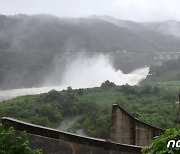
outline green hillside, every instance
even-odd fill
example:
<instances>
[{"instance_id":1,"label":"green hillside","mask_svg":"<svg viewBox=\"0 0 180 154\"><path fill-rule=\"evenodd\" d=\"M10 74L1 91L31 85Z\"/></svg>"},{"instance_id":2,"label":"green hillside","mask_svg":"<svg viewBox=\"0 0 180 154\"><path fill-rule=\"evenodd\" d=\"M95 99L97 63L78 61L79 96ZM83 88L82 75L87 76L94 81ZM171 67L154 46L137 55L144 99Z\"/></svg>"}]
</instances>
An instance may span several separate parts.
<instances>
[{"instance_id":1,"label":"green hillside","mask_svg":"<svg viewBox=\"0 0 180 154\"><path fill-rule=\"evenodd\" d=\"M142 84L150 84L155 83L155 84L159 82L162 86L161 82L164 82L164 86L167 82L167 85L171 85L169 84L172 83L172 86L176 84L173 83L177 83L176 87L178 84L179 86L180 76L180 59L175 59L177 60L169 60L164 62L160 65L156 66L152 65L150 68L150 72L148 73L150 73L144 81L142 81ZM171 82L172 81L174 82Z\"/></svg>"},{"instance_id":2,"label":"green hillside","mask_svg":"<svg viewBox=\"0 0 180 154\"><path fill-rule=\"evenodd\" d=\"M83 128L86 134L90 136L104 138L108 138L109 133L110 129L111 113L112 104L116 103L123 107L126 110L133 116L143 121L153 125L164 129L171 127L176 127L178 124L178 97L175 93L168 89L155 86L131 86L127 85L121 86L117 86L110 82L108 80L102 84L100 88L81 89L77 89L73 90L69 87L67 89L60 92L52 90L46 94L19 97L11 100L0 102L0 117L6 116L18 119L32 123L50 127L57 128L65 117L68 117L80 115L83 117L69 129L74 132L78 129Z\"/></svg>"}]
</instances>

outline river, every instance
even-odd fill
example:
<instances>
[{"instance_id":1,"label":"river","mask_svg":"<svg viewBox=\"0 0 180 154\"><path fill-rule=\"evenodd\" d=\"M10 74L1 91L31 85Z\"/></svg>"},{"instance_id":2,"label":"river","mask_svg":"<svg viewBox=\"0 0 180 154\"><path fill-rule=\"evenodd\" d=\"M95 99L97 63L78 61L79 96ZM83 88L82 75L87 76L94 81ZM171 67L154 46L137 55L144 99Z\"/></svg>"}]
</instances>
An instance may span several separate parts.
<instances>
[{"instance_id":1,"label":"river","mask_svg":"<svg viewBox=\"0 0 180 154\"><path fill-rule=\"evenodd\" d=\"M54 89L60 91L64 89L67 89L67 87L70 86L75 89L78 88L89 88L97 86L100 86L100 82L101 84L104 80L99 80L95 81L97 79L93 78L94 82L95 80L94 84L86 84L74 85L70 83L66 84L67 86L47 86L49 87L27 88L18 89L2 90L0 92L0 101L1 101L13 98L20 96L27 95L31 95L35 94L46 93L51 90ZM149 67L143 67L145 68L140 68L127 74L123 74L120 70L117 71L115 77L109 76L105 79L111 81L118 85L128 84L131 85L138 85L138 84L141 80L145 79L148 74L149 70Z\"/></svg>"}]
</instances>

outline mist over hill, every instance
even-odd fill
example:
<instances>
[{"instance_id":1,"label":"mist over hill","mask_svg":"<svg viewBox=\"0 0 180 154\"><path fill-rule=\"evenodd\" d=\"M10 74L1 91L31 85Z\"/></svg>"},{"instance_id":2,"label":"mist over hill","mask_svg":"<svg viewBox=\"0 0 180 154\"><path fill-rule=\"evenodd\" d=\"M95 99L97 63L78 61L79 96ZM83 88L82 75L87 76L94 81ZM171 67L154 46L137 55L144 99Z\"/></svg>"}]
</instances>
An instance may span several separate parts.
<instances>
[{"instance_id":1,"label":"mist over hill","mask_svg":"<svg viewBox=\"0 0 180 154\"><path fill-rule=\"evenodd\" d=\"M170 35L179 37L180 35L180 22L175 20L169 20L157 22L137 22L126 20L117 19L113 17L107 16L91 16L91 18L96 19L97 19L109 22L121 27L123 27L133 31L133 32L137 32L140 33L144 32L148 33L149 32L147 31L152 32L152 31L167 35Z\"/></svg>"},{"instance_id":2,"label":"mist over hill","mask_svg":"<svg viewBox=\"0 0 180 154\"><path fill-rule=\"evenodd\" d=\"M176 35L159 30L157 27L163 27L163 23L158 23L158 26L152 26L152 23L138 23L130 21L125 21L112 18L104 19L104 17L97 17L97 16L86 18L58 18L54 16L41 14L43 15L35 15L31 16L25 15L8 16L0 15L0 89L5 89L38 86L41 86L47 79L47 77L52 77L52 73L54 75L52 80L56 81L61 80L66 69L69 63L73 61L73 57L77 57L76 53L80 52L87 53L92 52L90 53L116 54L117 52L136 53L140 55L144 53L165 52L179 52L180 46L180 38ZM124 72L132 70L144 65L148 65L150 61L142 60L137 61L139 56L132 56L135 58L131 58L127 57L120 62L119 62L116 57L113 64L116 69L120 69ZM134 64L130 61L134 59ZM164 27L165 30L168 27Z\"/></svg>"},{"instance_id":3,"label":"mist over hill","mask_svg":"<svg viewBox=\"0 0 180 154\"><path fill-rule=\"evenodd\" d=\"M116 20L113 22L106 21L98 18L79 18L75 19L67 18L58 18L53 16L47 15L36 15L32 16L22 15L15 16L0 16L0 35L0 45L1 49L8 49L12 51L18 51L24 52L31 49L49 49L58 50L62 52L68 51L73 52L83 51L96 52L114 52L118 50L120 51L139 52L168 52L172 51L177 52L180 46L179 44L180 38L173 36L169 36L162 33L158 32L157 27L152 28L152 23L146 24L137 23L130 21ZM163 26L163 22L161 26Z\"/></svg>"}]
</instances>

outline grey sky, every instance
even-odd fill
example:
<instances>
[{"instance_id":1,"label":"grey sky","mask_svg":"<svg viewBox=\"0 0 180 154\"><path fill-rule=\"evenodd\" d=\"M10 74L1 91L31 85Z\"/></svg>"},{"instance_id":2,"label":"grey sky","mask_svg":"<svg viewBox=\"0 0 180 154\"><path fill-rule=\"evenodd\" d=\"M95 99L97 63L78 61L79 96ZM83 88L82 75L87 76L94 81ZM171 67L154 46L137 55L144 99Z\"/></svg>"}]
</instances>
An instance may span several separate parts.
<instances>
[{"instance_id":1,"label":"grey sky","mask_svg":"<svg viewBox=\"0 0 180 154\"><path fill-rule=\"evenodd\" d=\"M0 0L0 14L11 15L22 13L29 14L39 14L43 13L55 15L61 17L84 17L92 15L107 15L126 20L143 21L147 21L170 20L180 20L180 0Z\"/></svg>"}]
</instances>

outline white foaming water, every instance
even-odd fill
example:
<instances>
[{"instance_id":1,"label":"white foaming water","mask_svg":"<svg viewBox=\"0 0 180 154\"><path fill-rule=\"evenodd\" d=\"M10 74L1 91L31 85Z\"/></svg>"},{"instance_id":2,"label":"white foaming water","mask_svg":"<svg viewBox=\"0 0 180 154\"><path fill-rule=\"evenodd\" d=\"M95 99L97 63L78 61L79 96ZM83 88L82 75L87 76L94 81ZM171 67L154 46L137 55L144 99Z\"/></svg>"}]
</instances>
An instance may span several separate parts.
<instances>
[{"instance_id":1,"label":"white foaming water","mask_svg":"<svg viewBox=\"0 0 180 154\"><path fill-rule=\"evenodd\" d=\"M18 96L36 94L45 93L53 89L57 90L61 90L66 89L69 85L73 88L84 88L97 87L101 85L101 83L107 80L113 82L118 85L128 84L131 85L138 85L138 84L141 80L145 79L148 74L149 70L149 67L140 68L127 74L125 74L120 70L116 71L111 64L108 57L103 55L97 55L96 57L92 57L90 58L82 55L75 59L67 68L67 71L64 73L62 81L62 86L52 86L48 87L32 88L15 89L9 90L1 90L0 93L0 101L9 99L14 98Z\"/></svg>"},{"instance_id":2,"label":"white foaming water","mask_svg":"<svg viewBox=\"0 0 180 154\"><path fill-rule=\"evenodd\" d=\"M0 93L0 101L9 99L14 98L18 96L29 95L44 93L45 93L53 89L58 90L62 90L66 88L68 86L64 87L66 86L50 86L52 87L47 87L31 88L27 88L17 89L5 90L1 90Z\"/></svg>"},{"instance_id":3,"label":"white foaming water","mask_svg":"<svg viewBox=\"0 0 180 154\"><path fill-rule=\"evenodd\" d=\"M65 85L69 85L75 88L79 88L79 87L83 88L90 87L100 86L102 82L108 80L118 85L128 84L131 85L136 85L143 79L145 79L148 74L149 70L149 67L141 68L134 71L128 74L124 74L121 70L115 70L109 61L109 57L102 55L97 55L99 56L88 58L89 57L80 56L74 61L70 64L67 70L64 74L62 81Z\"/></svg>"}]
</instances>

